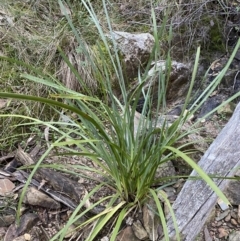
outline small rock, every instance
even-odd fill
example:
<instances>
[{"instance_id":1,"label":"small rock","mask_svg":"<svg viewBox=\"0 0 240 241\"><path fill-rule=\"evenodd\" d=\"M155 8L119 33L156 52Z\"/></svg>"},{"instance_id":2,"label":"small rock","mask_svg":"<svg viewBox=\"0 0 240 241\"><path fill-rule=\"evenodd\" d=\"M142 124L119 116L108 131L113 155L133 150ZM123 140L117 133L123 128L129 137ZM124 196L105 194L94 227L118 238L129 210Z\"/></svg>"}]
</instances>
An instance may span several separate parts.
<instances>
[{"instance_id":1,"label":"small rock","mask_svg":"<svg viewBox=\"0 0 240 241\"><path fill-rule=\"evenodd\" d=\"M135 236L141 240L146 240L148 239L148 235L142 224L139 220L135 220L137 221L133 222L132 227L133 233L134 231Z\"/></svg>"},{"instance_id":2,"label":"small rock","mask_svg":"<svg viewBox=\"0 0 240 241\"><path fill-rule=\"evenodd\" d=\"M236 206L240 205L240 180L231 180L228 185L226 189L224 194L225 194L229 201L232 205L236 205ZM240 170L238 170L235 175L236 176L240 175Z\"/></svg>"},{"instance_id":3,"label":"small rock","mask_svg":"<svg viewBox=\"0 0 240 241\"><path fill-rule=\"evenodd\" d=\"M174 179L170 178L167 178L176 176L176 172L174 167L171 161L167 161L169 162L165 162L159 165L156 171L156 173L154 179L157 180L157 184L163 184L168 182ZM174 191L175 193L175 190Z\"/></svg>"},{"instance_id":4,"label":"small rock","mask_svg":"<svg viewBox=\"0 0 240 241\"><path fill-rule=\"evenodd\" d=\"M142 33L138 34L125 32L115 31L110 35L110 34L106 35L111 39L115 39L117 46L121 53L122 54L125 68L126 74L129 78L134 78L138 76L139 66L146 66L147 62L149 59L151 53L154 46L154 42L155 42L154 38L151 34L147 33Z\"/></svg>"},{"instance_id":5,"label":"small rock","mask_svg":"<svg viewBox=\"0 0 240 241\"><path fill-rule=\"evenodd\" d=\"M229 206L220 199L218 199L217 202L218 204L221 209L221 210L225 211L225 210L229 209Z\"/></svg>"},{"instance_id":6,"label":"small rock","mask_svg":"<svg viewBox=\"0 0 240 241\"><path fill-rule=\"evenodd\" d=\"M8 194L14 189L15 185L15 184L8 179L3 178L5 179L0 179L0 195L3 196L7 195Z\"/></svg>"},{"instance_id":7,"label":"small rock","mask_svg":"<svg viewBox=\"0 0 240 241\"><path fill-rule=\"evenodd\" d=\"M167 100L175 100L180 97L183 97L187 92L187 91L189 84L189 66L180 62L172 61L170 66L168 66L171 71L169 73L168 86L167 84L166 96ZM153 62L153 67L149 70L148 74L150 81L145 82L148 83L144 86L145 92L148 90L150 85L152 86L153 92L152 94L154 99L158 97L158 84L159 74L160 72L164 73L165 71L166 65L166 61L164 60L158 60L160 61Z\"/></svg>"},{"instance_id":8,"label":"small rock","mask_svg":"<svg viewBox=\"0 0 240 241\"><path fill-rule=\"evenodd\" d=\"M216 227L216 223L212 223L211 225L212 227Z\"/></svg>"},{"instance_id":9,"label":"small rock","mask_svg":"<svg viewBox=\"0 0 240 241\"><path fill-rule=\"evenodd\" d=\"M222 226L223 222L222 221L218 221L216 224L216 227L218 227Z\"/></svg>"},{"instance_id":10,"label":"small rock","mask_svg":"<svg viewBox=\"0 0 240 241\"><path fill-rule=\"evenodd\" d=\"M6 215L2 215L1 213L0 223L0 227L7 227L11 225L13 222L14 224L15 219L16 219L14 214Z\"/></svg>"},{"instance_id":11,"label":"small rock","mask_svg":"<svg viewBox=\"0 0 240 241\"><path fill-rule=\"evenodd\" d=\"M219 229L218 227L219 236L218 234L219 238L226 238L228 236L228 232L225 228L221 227Z\"/></svg>"},{"instance_id":12,"label":"small rock","mask_svg":"<svg viewBox=\"0 0 240 241\"><path fill-rule=\"evenodd\" d=\"M232 218L231 220L231 224L233 224L233 225L237 226L238 224L236 220Z\"/></svg>"},{"instance_id":13,"label":"small rock","mask_svg":"<svg viewBox=\"0 0 240 241\"><path fill-rule=\"evenodd\" d=\"M25 232L24 237L26 241L30 241L31 239L31 235L27 233L26 234Z\"/></svg>"},{"instance_id":14,"label":"small rock","mask_svg":"<svg viewBox=\"0 0 240 241\"><path fill-rule=\"evenodd\" d=\"M58 209L62 206L60 204L53 199L48 196L40 191L33 187L29 187L27 190L23 200L23 203L29 204L30 205L43 207L51 209Z\"/></svg>"},{"instance_id":15,"label":"small rock","mask_svg":"<svg viewBox=\"0 0 240 241\"><path fill-rule=\"evenodd\" d=\"M133 231L132 228L133 227L127 226L126 228L121 231L118 235L116 239L116 241L140 241L140 239L139 239L135 236Z\"/></svg>"},{"instance_id":16,"label":"small rock","mask_svg":"<svg viewBox=\"0 0 240 241\"><path fill-rule=\"evenodd\" d=\"M227 222L229 222L231 219L231 214L229 213L225 218L224 220Z\"/></svg>"},{"instance_id":17,"label":"small rock","mask_svg":"<svg viewBox=\"0 0 240 241\"><path fill-rule=\"evenodd\" d=\"M148 234L150 240L157 240L158 236L158 227L161 226L160 219L158 215L155 214L159 212L158 211L155 202L152 200L150 200L144 205L143 210L143 223L144 227Z\"/></svg>"},{"instance_id":18,"label":"small rock","mask_svg":"<svg viewBox=\"0 0 240 241\"><path fill-rule=\"evenodd\" d=\"M219 216L214 219L217 221L219 221L223 219L228 215L230 211L228 210L225 211L221 213L220 214Z\"/></svg>"},{"instance_id":19,"label":"small rock","mask_svg":"<svg viewBox=\"0 0 240 241\"><path fill-rule=\"evenodd\" d=\"M231 210L231 216L233 219L237 219L238 218L237 214L237 210Z\"/></svg>"}]
</instances>

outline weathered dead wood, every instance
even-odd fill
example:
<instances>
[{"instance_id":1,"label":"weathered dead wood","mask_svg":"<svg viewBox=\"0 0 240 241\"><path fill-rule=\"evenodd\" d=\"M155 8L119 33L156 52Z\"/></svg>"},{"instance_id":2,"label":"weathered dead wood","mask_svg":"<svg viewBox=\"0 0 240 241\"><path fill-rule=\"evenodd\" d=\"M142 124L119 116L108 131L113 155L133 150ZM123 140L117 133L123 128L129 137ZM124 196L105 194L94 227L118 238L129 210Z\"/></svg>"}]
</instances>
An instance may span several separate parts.
<instances>
[{"instance_id":1,"label":"weathered dead wood","mask_svg":"<svg viewBox=\"0 0 240 241\"><path fill-rule=\"evenodd\" d=\"M70 197L77 203L79 203L80 199L80 198L84 193L85 188L80 186L82 185L72 180L60 173L50 169L43 168L39 168L34 175L34 178L40 182L44 180L44 182L45 180L47 185L51 186L54 190L59 192L65 194ZM31 165L35 164L34 160L32 159L30 155L26 153L19 147L16 153L15 158L24 165Z\"/></svg>"},{"instance_id":2,"label":"weathered dead wood","mask_svg":"<svg viewBox=\"0 0 240 241\"><path fill-rule=\"evenodd\" d=\"M188 179L173 205L174 211L181 236L183 241L193 241L200 231L207 220L216 203L217 197L215 194L204 181L200 180L193 181ZM236 167L240 165L240 104L238 104L232 117L214 141L201 159L198 164L206 173L221 176L233 176L236 171ZM168 216L167 224L171 240L175 240L175 231L172 219ZM213 181L224 191L230 180L223 180L218 179ZM197 176L196 171L192 171L191 176Z\"/></svg>"},{"instance_id":3,"label":"weathered dead wood","mask_svg":"<svg viewBox=\"0 0 240 241\"><path fill-rule=\"evenodd\" d=\"M32 184L49 195L56 200L64 204L72 209L75 209L77 205L82 199L85 195L86 191L85 187L81 184L74 181L67 177L62 174L50 169L40 168L35 172L34 177L36 180L32 179ZM34 165L35 161L33 159L30 155L26 153L19 147L16 153L15 158L24 165ZM25 172L20 170L20 171L15 172L15 177L20 181L25 183L25 177L26 179L30 176ZM96 215L103 211L106 207L98 205L88 211L91 215ZM43 185L40 184L43 179L47 183ZM88 208L88 201L84 205L85 208ZM45 187L46 186L50 186L51 188Z\"/></svg>"}]
</instances>

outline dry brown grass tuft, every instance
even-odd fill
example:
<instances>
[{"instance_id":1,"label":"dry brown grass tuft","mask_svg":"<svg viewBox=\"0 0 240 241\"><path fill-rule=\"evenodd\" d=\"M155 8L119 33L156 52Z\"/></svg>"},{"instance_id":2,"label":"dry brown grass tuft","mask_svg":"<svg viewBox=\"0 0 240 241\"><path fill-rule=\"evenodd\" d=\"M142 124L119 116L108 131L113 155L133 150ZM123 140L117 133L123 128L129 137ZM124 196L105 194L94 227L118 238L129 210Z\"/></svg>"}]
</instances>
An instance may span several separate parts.
<instances>
[{"instance_id":1,"label":"dry brown grass tuft","mask_svg":"<svg viewBox=\"0 0 240 241\"><path fill-rule=\"evenodd\" d=\"M5 55L16 58L34 66L40 66L46 71L52 63L56 54L56 48L61 40L61 26L59 23L59 12L53 12L53 8L58 9L57 4L54 5L49 3L49 1L38 1L38 3L28 3L24 1L13 1L4 1L0 10L5 18L6 19L11 19L12 22L6 21L6 23L1 26L0 30L1 42L2 42L1 49Z\"/></svg>"},{"instance_id":2,"label":"dry brown grass tuft","mask_svg":"<svg viewBox=\"0 0 240 241\"><path fill-rule=\"evenodd\" d=\"M88 57L93 58L93 56L88 56L91 54L91 50L85 42L84 50L80 48L74 37L69 37L70 40L68 40L68 46L65 47L64 52L72 66L76 69L80 76L82 80L86 85L89 89L90 94L96 94L98 89L98 84L96 79L94 78L93 73L93 65ZM68 64L62 59L60 63L60 67L59 70L58 75L64 85L68 88L76 91L83 92L84 92L84 88L81 84L79 80L72 71ZM87 50L88 51L87 55L83 52Z\"/></svg>"}]
</instances>

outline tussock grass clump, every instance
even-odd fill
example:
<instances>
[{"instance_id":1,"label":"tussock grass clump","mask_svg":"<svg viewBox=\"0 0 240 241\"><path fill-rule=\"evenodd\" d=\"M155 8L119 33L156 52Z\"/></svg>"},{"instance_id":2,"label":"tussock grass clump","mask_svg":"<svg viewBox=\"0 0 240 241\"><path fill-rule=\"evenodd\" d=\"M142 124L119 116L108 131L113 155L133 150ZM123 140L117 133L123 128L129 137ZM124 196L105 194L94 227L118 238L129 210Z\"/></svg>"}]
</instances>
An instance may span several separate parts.
<instances>
[{"instance_id":1,"label":"tussock grass clump","mask_svg":"<svg viewBox=\"0 0 240 241\"><path fill-rule=\"evenodd\" d=\"M74 37L72 37L71 40L65 48L64 51L68 60L71 64L77 71L77 72L86 85L85 90L86 94L88 92L93 95L97 93L99 87L98 84L97 79L94 78L94 67L90 60L90 54L93 59L93 54L92 50L88 47L86 43L82 43L86 46L83 48L81 48ZM60 67L58 73L59 78L61 79L63 84L69 89L79 92L84 92L84 86L82 86L77 77L71 69L67 62L62 59L60 63ZM84 54L84 50L88 50Z\"/></svg>"}]
</instances>

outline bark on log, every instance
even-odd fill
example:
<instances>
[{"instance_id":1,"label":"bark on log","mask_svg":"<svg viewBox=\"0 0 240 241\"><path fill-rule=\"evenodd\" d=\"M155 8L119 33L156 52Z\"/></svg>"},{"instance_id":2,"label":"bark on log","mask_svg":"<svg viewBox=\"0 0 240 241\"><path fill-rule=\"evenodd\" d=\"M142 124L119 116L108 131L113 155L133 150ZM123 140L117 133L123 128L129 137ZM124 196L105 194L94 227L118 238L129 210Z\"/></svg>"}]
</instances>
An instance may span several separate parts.
<instances>
[{"instance_id":1,"label":"bark on log","mask_svg":"<svg viewBox=\"0 0 240 241\"><path fill-rule=\"evenodd\" d=\"M74 202L79 203L81 197L85 194L85 190L84 186L83 186L75 181L74 181L60 173L50 169L43 168L39 168L34 174L34 178L41 183L42 180L46 181L48 186L52 188L54 190L64 194L71 198ZM17 152L15 156L17 160L23 164L24 165L31 165L35 164L35 163L31 156L23 151L20 147L19 147Z\"/></svg>"},{"instance_id":2,"label":"bark on log","mask_svg":"<svg viewBox=\"0 0 240 241\"><path fill-rule=\"evenodd\" d=\"M188 241L193 241L199 233L203 227L215 205L218 197L215 194L203 180L188 180L179 194L173 205L173 207L178 226L181 236L181 240ZM236 167L240 165L240 104L238 104L231 118L214 141L201 159L198 164L206 173L218 176L233 176L236 171ZM172 219L168 216L167 222L170 239L175 241L175 231ZM215 182L223 192L231 180L224 180L214 179ZM191 176L197 176L196 171L192 171Z\"/></svg>"}]
</instances>

